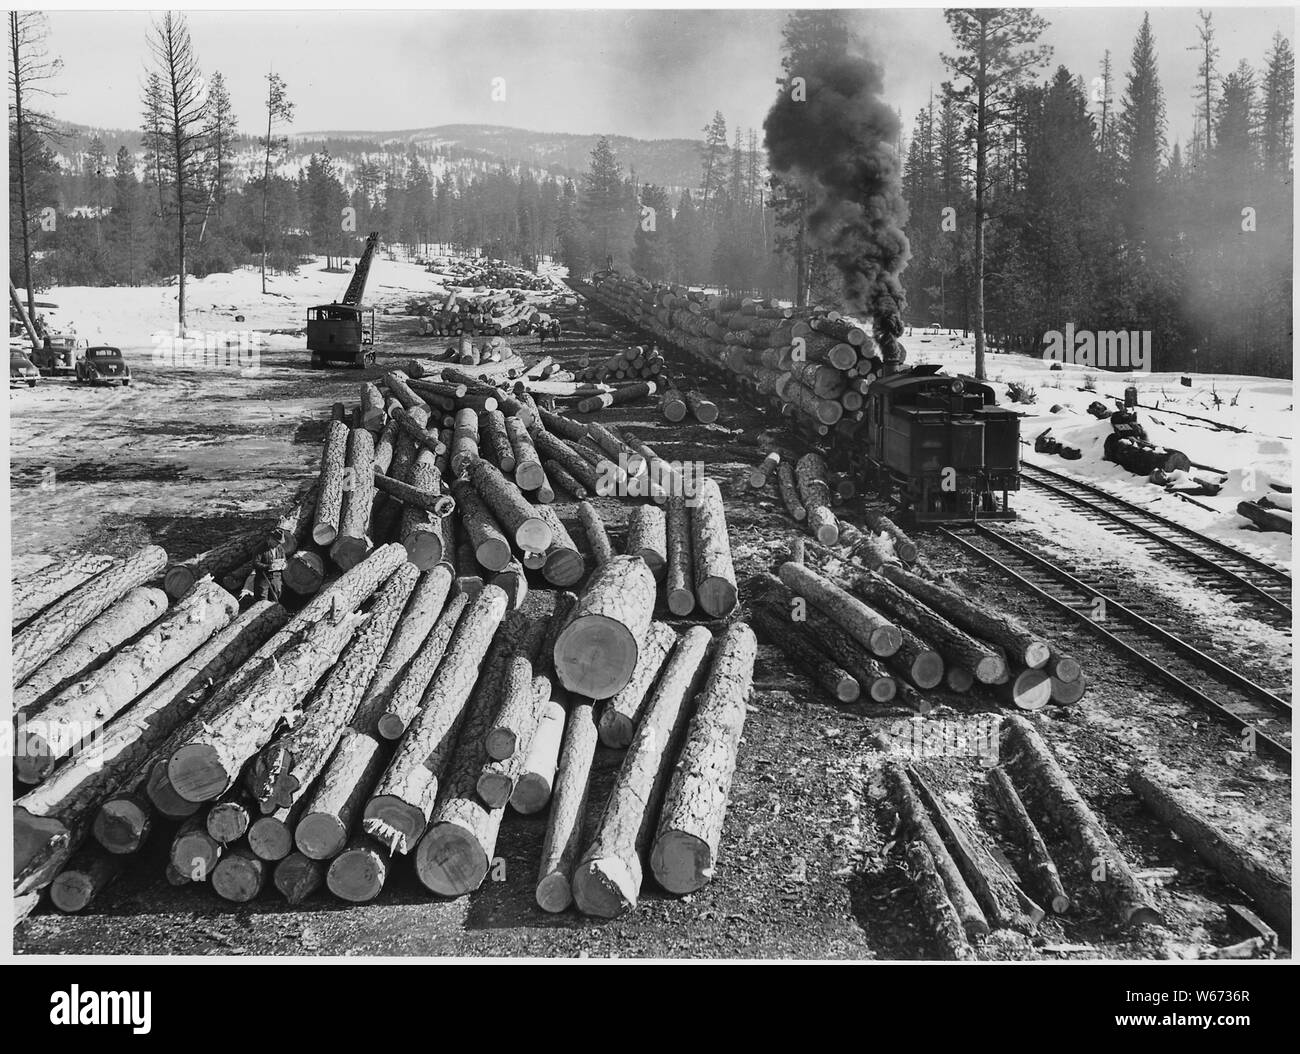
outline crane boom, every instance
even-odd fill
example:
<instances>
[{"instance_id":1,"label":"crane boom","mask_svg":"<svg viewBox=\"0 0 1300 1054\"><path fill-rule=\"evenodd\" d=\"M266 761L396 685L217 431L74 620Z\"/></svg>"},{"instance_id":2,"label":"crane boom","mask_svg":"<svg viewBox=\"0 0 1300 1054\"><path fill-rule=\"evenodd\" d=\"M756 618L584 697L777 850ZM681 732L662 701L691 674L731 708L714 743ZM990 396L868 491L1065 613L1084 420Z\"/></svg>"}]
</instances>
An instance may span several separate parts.
<instances>
[{"instance_id":1,"label":"crane boom","mask_svg":"<svg viewBox=\"0 0 1300 1054\"><path fill-rule=\"evenodd\" d=\"M379 231L369 233L363 253L359 259L353 277L340 303L355 307L361 303L365 290L372 258L379 242Z\"/></svg>"}]
</instances>

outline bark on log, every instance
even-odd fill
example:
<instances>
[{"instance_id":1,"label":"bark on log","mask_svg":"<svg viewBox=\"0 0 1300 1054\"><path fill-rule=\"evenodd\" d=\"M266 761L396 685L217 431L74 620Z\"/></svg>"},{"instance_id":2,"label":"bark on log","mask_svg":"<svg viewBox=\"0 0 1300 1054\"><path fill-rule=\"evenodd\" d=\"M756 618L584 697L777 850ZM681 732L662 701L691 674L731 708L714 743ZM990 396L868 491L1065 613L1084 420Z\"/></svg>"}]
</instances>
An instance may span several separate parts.
<instances>
[{"instance_id":1,"label":"bark on log","mask_svg":"<svg viewBox=\"0 0 1300 1054\"><path fill-rule=\"evenodd\" d=\"M626 748L632 741L638 721L650 691L678 639L675 631L665 623L655 621L651 623L641 648L632 678L624 688L603 704L599 720L600 741L607 747L618 749Z\"/></svg>"},{"instance_id":2,"label":"bark on log","mask_svg":"<svg viewBox=\"0 0 1300 1054\"><path fill-rule=\"evenodd\" d=\"M246 903L256 898L262 890L268 871L266 861L258 857L245 846L235 846L221 856L211 873L211 884L214 890L222 899L235 903Z\"/></svg>"},{"instance_id":3,"label":"bark on log","mask_svg":"<svg viewBox=\"0 0 1300 1054\"><path fill-rule=\"evenodd\" d=\"M833 620L814 608L806 610L802 628L815 644L857 681L864 693L876 702L887 702L897 694L897 684L891 673L867 652L862 645ZM788 592L786 596L785 613L790 612ZM886 661L891 663L897 657L897 653Z\"/></svg>"},{"instance_id":4,"label":"bark on log","mask_svg":"<svg viewBox=\"0 0 1300 1054\"><path fill-rule=\"evenodd\" d=\"M707 478L701 481L690 515L695 594L697 604L708 616L721 619L734 609L738 595L722 496L716 481Z\"/></svg>"},{"instance_id":5,"label":"bark on log","mask_svg":"<svg viewBox=\"0 0 1300 1054\"><path fill-rule=\"evenodd\" d=\"M74 913L85 909L101 891L115 880L124 868L125 862L122 857L109 854L97 848L82 849L55 878L50 887L50 898L55 907L66 913Z\"/></svg>"},{"instance_id":6,"label":"bark on log","mask_svg":"<svg viewBox=\"0 0 1300 1054\"><path fill-rule=\"evenodd\" d=\"M427 510L440 516L444 516L453 511L456 503L450 496L441 492L440 486L434 490L426 490L400 481L393 477L374 473L374 483L376 488L406 506Z\"/></svg>"},{"instance_id":7,"label":"bark on log","mask_svg":"<svg viewBox=\"0 0 1300 1054\"><path fill-rule=\"evenodd\" d=\"M330 423L323 449L319 483L318 499L312 535L313 542L322 546L330 546L337 536L341 517L349 430L341 421L334 420Z\"/></svg>"},{"instance_id":8,"label":"bark on log","mask_svg":"<svg viewBox=\"0 0 1300 1054\"><path fill-rule=\"evenodd\" d=\"M806 511L808 529L819 542L825 545L835 545L839 537L839 523L830 508L830 494L827 481L828 475L824 459L819 454L811 453L800 458L795 467L795 478L800 499Z\"/></svg>"},{"instance_id":9,"label":"bark on log","mask_svg":"<svg viewBox=\"0 0 1300 1054\"><path fill-rule=\"evenodd\" d=\"M490 869L505 802L493 808L477 798L476 787L487 758L485 739L504 681L494 677L470 702L454 757L447 772L445 785L428 828L416 849L414 862L418 879L432 892L446 896L459 896L478 888ZM548 693L549 680L538 676L527 688L535 701ZM523 627L521 623L514 636L515 648L541 627Z\"/></svg>"},{"instance_id":10,"label":"bark on log","mask_svg":"<svg viewBox=\"0 0 1300 1054\"><path fill-rule=\"evenodd\" d=\"M987 851L970 834L965 825L958 820L916 770L909 767L908 774L951 852L968 886L976 897L988 921L995 926L1013 928L1031 934L1045 913L1025 895Z\"/></svg>"},{"instance_id":11,"label":"bark on log","mask_svg":"<svg viewBox=\"0 0 1300 1054\"><path fill-rule=\"evenodd\" d=\"M663 509L655 505L641 505L633 508L628 519L626 554L632 556L641 556L658 582L663 581L667 567L666 517Z\"/></svg>"},{"instance_id":12,"label":"bark on log","mask_svg":"<svg viewBox=\"0 0 1300 1054\"><path fill-rule=\"evenodd\" d=\"M485 460L475 457L466 462L465 470L479 495L496 516L506 534L524 551L544 552L552 541L551 532L545 521L537 515L535 507L525 499L516 485L507 479L493 466Z\"/></svg>"},{"instance_id":13,"label":"bark on log","mask_svg":"<svg viewBox=\"0 0 1300 1054\"><path fill-rule=\"evenodd\" d=\"M533 688L533 678L542 671L538 662L540 650L549 625L543 620L530 620L521 632L513 653L507 657L500 698L493 703L497 708L488 719L483 745L488 759L505 760L518 752L524 752L536 726L537 714L536 694Z\"/></svg>"},{"instance_id":14,"label":"bark on log","mask_svg":"<svg viewBox=\"0 0 1300 1054\"><path fill-rule=\"evenodd\" d=\"M378 712L375 721L375 729L384 739L393 740L401 738L418 712L428 687L446 652L465 610L471 599L471 594L460 592L451 599L438 617L434 626L406 667L386 700L376 698L363 701L362 708L373 705Z\"/></svg>"},{"instance_id":15,"label":"bark on log","mask_svg":"<svg viewBox=\"0 0 1300 1054\"><path fill-rule=\"evenodd\" d=\"M552 542L545 552L540 554L542 574L548 583L562 589L572 586L581 579L586 572L586 561L554 509L549 506L537 506L537 515L547 523L552 532Z\"/></svg>"},{"instance_id":16,"label":"bark on log","mask_svg":"<svg viewBox=\"0 0 1300 1054\"><path fill-rule=\"evenodd\" d=\"M804 522L807 518L807 510L800 499L796 481L792 467L787 462L783 462L777 467L777 472L780 494L788 512L798 522Z\"/></svg>"},{"instance_id":17,"label":"bark on log","mask_svg":"<svg viewBox=\"0 0 1300 1054\"><path fill-rule=\"evenodd\" d=\"M1292 521L1289 514L1268 509L1256 502L1242 501L1237 504L1237 513L1248 520L1262 531L1269 532L1292 533Z\"/></svg>"},{"instance_id":18,"label":"bark on log","mask_svg":"<svg viewBox=\"0 0 1300 1054\"><path fill-rule=\"evenodd\" d=\"M963 594L934 583L891 564L881 571L885 578L927 604L957 626L975 637L992 642L1005 649L1017 664L1037 670L1048 662L1051 652L1051 645L1013 617L992 611Z\"/></svg>"},{"instance_id":19,"label":"bark on log","mask_svg":"<svg viewBox=\"0 0 1300 1054\"><path fill-rule=\"evenodd\" d=\"M509 564L511 557L511 543L502 530L487 505L469 481L458 480L453 487L465 534L473 550L476 562L490 571L499 571Z\"/></svg>"},{"instance_id":20,"label":"bark on log","mask_svg":"<svg viewBox=\"0 0 1300 1054\"><path fill-rule=\"evenodd\" d=\"M519 418L513 416L505 419L505 426L513 454L514 467L511 476L521 491L537 491L544 481L544 470L537 450L527 428Z\"/></svg>"},{"instance_id":21,"label":"bark on log","mask_svg":"<svg viewBox=\"0 0 1300 1054\"><path fill-rule=\"evenodd\" d=\"M298 852L294 852L277 863L272 876L273 884L291 906L301 903L322 887L325 881L325 868L319 861L313 860Z\"/></svg>"},{"instance_id":22,"label":"bark on log","mask_svg":"<svg viewBox=\"0 0 1300 1054\"><path fill-rule=\"evenodd\" d=\"M491 576L489 581L503 589L507 595L510 610L519 610L524 603L528 592L528 585L523 566L519 560L512 558L505 568Z\"/></svg>"},{"instance_id":23,"label":"bark on log","mask_svg":"<svg viewBox=\"0 0 1300 1054\"><path fill-rule=\"evenodd\" d=\"M14 762L14 773L21 782L34 783L48 777L56 762L68 756L140 695L231 621L238 609L235 598L208 578L139 639L121 650L101 668L48 701L22 713L21 747Z\"/></svg>"},{"instance_id":24,"label":"bark on log","mask_svg":"<svg viewBox=\"0 0 1300 1054\"><path fill-rule=\"evenodd\" d=\"M672 423L679 423L686 418L688 410L685 400L680 391L670 387L664 391L659 403L660 411L665 419Z\"/></svg>"},{"instance_id":25,"label":"bark on log","mask_svg":"<svg viewBox=\"0 0 1300 1054\"><path fill-rule=\"evenodd\" d=\"M382 890L388 874L390 853L377 841L359 832L343 852L332 859L326 874L326 886L332 894L349 903L366 903L376 898Z\"/></svg>"},{"instance_id":26,"label":"bark on log","mask_svg":"<svg viewBox=\"0 0 1300 1054\"><path fill-rule=\"evenodd\" d=\"M875 655L884 658L895 654L902 645L901 630L883 615L823 576L803 565L788 562L782 565L779 572L782 582L794 592L819 608Z\"/></svg>"},{"instance_id":27,"label":"bark on log","mask_svg":"<svg viewBox=\"0 0 1300 1054\"><path fill-rule=\"evenodd\" d=\"M11 597L13 625L14 629L46 607L65 597L113 564L113 558L106 554L85 554L63 561L56 561L30 575L17 579L12 586Z\"/></svg>"},{"instance_id":28,"label":"bark on log","mask_svg":"<svg viewBox=\"0 0 1300 1054\"><path fill-rule=\"evenodd\" d=\"M330 550L331 557L340 569L347 570L361 562L370 551L371 543L368 533L375 492L374 437L366 428L353 428L350 434L347 448L343 499L339 530Z\"/></svg>"},{"instance_id":29,"label":"bark on log","mask_svg":"<svg viewBox=\"0 0 1300 1054\"><path fill-rule=\"evenodd\" d=\"M552 433L555 437L576 442L582 439L587 433L587 424L577 421L543 408L540 413L541 422L547 432ZM530 432L534 434L534 441L536 442L536 429L530 428Z\"/></svg>"},{"instance_id":30,"label":"bark on log","mask_svg":"<svg viewBox=\"0 0 1300 1054\"><path fill-rule=\"evenodd\" d=\"M565 722L566 711L562 701L566 697L563 690L550 685L550 698L541 704L536 730L530 743L523 767L516 780L510 803L511 807L520 814L531 815L545 807L552 794Z\"/></svg>"},{"instance_id":31,"label":"bark on log","mask_svg":"<svg viewBox=\"0 0 1300 1054\"><path fill-rule=\"evenodd\" d=\"M314 786L294 826L293 836L296 849L309 859L320 861L331 859L344 849L362 809L388 761L388 749L374 736L348 729L339 742L332 757Z\"/></svg>"},{"instance_id":32,"label":"bark on log","mask_svg":"<svg viewBox=\"0 0 1300 1054\"><path fill-rule=\"evenodd\" d=\"M455 417L452 446L449 464L453 475L458 476L464 471L469 461L479 457L477 412L469 407L457 411Z\"/></svg>"},{"instance_id":33,"label":"bark on log","mask_svg":"<svg viewBox=\"0 0 1300 1054\"><path fill-rule=\"evenodd\" d=\"M704 659L712 638L705 627L695 626L686 631L670 657L617 776L592 841L575 870L572 883L574 899L582 913L612 919L635 907L642 884L643 860L653 834L659 804L672 771L672 762L691 711L690 702L695 696L707 670Z\"/></svg>"},{"instance_id":34,"label":"bark on log","mask_svg":"<svg viewBox=\"0 0 1300 1054\"><path fill-rule=\"evenodd\" d=\"M93 621L59 652L37 670L13 692L13 709L18 712L33 707L72 685L77 678L87 676L113 652L161 616L167 609L167 595L161 590L152 587L140 586L133 589Z\"/></svg>"},{"instance_id":35,"label":"bark on log","mask_svg":"<svg viewBox=\"0 0 1300 1054\"><path fill-rule=\"evenodd\" d=\"M578 454L576 450L557 436L545 431L539 431L532 436L540 455L546 459L544 465L552 465L569 474L586 490L591 494L599 496L607 496L610 488L610 481L601 478L593 465ZM546 470L554 473L554 468Z\"/></svg>"},{"instance_id":36,"label":"bark on log","mask_svg":"<svg viewBox=\"0 0 1300 1054\"><path fill-rule=\"evenodd\" d=\"M172 790L190 802L203 802L219 796L230 787L247 761L270 739L280 722L291 718L306 695L335 660L362 620L349 615L336 625L323 620L310 629L302 642L277 657L275 662L267 663L221 712L173 750L167 764L167 774Z\"/></svg>"},{"instance_id":37,"label":"bark on log","mask_svg":"<svg viewBox=\"0 0 1300 1054\"><path fill-rule=\"evenodd\" d=\"M1276 869L1261 855L1234 840L1208 817L1189 795L1180 791L1165 777L1137 765L1128 770L1127 783L1148 810L1163 822L1185 843L1229 882L1252 898L1264 919L1276 927L1286 943L1290 943L1292 919L1292 886L1287 876Z\"/></svg>"},{"instance_id":38,"label":"bark on log","mask_svg":"<svg viewBox=\"0 0 1300 1054\"><path fill-rule=\"evenodd\" d=\"M969 670L983 684L999 684L1004 682L1009 673L1006 657L996 648L967 634L931 608L891 582L877 575L854 575L849 582L855 593L893 612L903 624L930 642L943 656L946 663Z\"/></svg>"},{"instance_id":39,"label":"bark on log","mask_svg":"<svg viewBox=\"0 0 1300 1054\"><path fill-rule=\"evenodd\" d=\"M930 690L944 681L945 663L940 653L906 627L900 627L902 644L898 652L889 658L888 665L915 687L922 690Z\"/></svg>"},{"instance_id":40,"label":"bark on log","mask_svg":"<svg viewBox=\"0 0 1300 1054\"><path fill-rule=\"evenodd\" d=\"M388 391L395 396L405 409L409 411L418 408L427 408L428 404L411 389L408 383L409 378L404 372L394 370L385 374L384 383Z\"/></svg>"},{"instance_id":41,"label":"bark on log","mask_svg":"<svg viewBox=\"0 0 1300 1054\"><path fill-rule=\"evenodd\" d=\"M366 625L346 646L333 667L321 683L303 717L293 728L257 753L247 765L245 780L263 814L293 806L303 797L326 764L345 727L353 720L420 576L413 564L405 563L382 584L370 610Z\"/></svg>"},{"instance_id":42,"label":"bark on log","mask_svg":"<svg viewBox=\"0 0 1300 1054\"><path fill-rule=\"evenodd\" d=\"M903 563L909 565L915 563L918 557L918 549L914 541L884 514L870 510L865 513L865 519L868 526L875 533L888 535L892 540L895 552Z\"/></svg>"},{"instance_id":43,"label":"bark on log","mask_svg":"<svg viewBox=\"0 0 1300 1054\"><path fill-rule=\"evenodd\" d=\"M548 459L543 462L545 471L551 480L565 490L577 500L585 500L591 492L581 483L567 470L555 460Z\"/></svg>"},{"instance_id":44,"label":"bark on log","mask_svg":"<svg viewBox=\"0 0 1300 1054\"><path fill-rule=\"evenodd\" d=\"M1147 891L1133 874L1122 854L1040 736L1024 718L1011 715L1002 722L1004 765L1011 771L1019 774L1021 786L1031 789L1047 813L1068 835L1072 843L1083 853L1091 871L1102 876L1097 883L1099 891L1128 925L1163 924L1163 918L1152 902Z\"/></svg>"},{"instance_id":45,"label":"bark on log","mask_svg":"<svg viewBox=\"0 0 1300 1054\"><path fill-rule=\"evenodd\" d=\"M629 682L635 668L640 648L650 624L656 592L653 576L640 558L619 556L600 566L593 572L573 614L557 639L554 652L554 667L561 684L568 690L593 699L610 698Z\"/></svg>"},{"instance_id":46,"label":"bark on log","mask_svg":"<svg viewBox=\"0 0 1300 1054\"><path fill-rule=\"evenodd\" d=\"M988 771L987 779L1015 842L1021 849L1026 873L1032 876L1035 888L1055 914L1064 914L1070 910L1071 902L1063 887L1058 870L1037 827L1029 815L1013 783L1001 767L995 766Z\"/></svg>"},{"instance_id":47,"label":"bark on log","mask_svg":"<svg viewBox=\"0 0 1300 1054\"><path fill-rule=\"evenodd\" d=\"M602 519L594 507L588 501L579 501L578 506L578 515L583 528L592 557L593 567L598 568L610 562L615 555Z\"/></svg>"},{"instance_id":48,"label":"bark on log","mask_svg":"<svg viewBox=\"0 0 1300 1054\"><path fill-rule=\"evenodd\" d=\"M579 700L572 706L564 726L564 736L554 783L554 794L542 848L535 891L536 902L545 912L556 913L566 910L572 902L571 877L581 849L591 767L597 741L597 733L591 702Z\"/></svg>"},{"instance_id":49,"label":"bark on log","mask_svg":"<svg viewBox=\"0 0 1300 1054\"><path fill-rule=\"evenodd\" d=\"M704 886L716 873L720 842L752 680L757 644L752 630L745 623L734 623L725 631L716 648L708 678L696 704L682 752L674 765L650 856L651 867L657 881L666 890L683 896Z\"/></svg>"},{"instance_id":50,"label":"bark on log","mask_svg":"<svg viewBox=\"0 0 1300 1054\"><path fill-rule=\"evenodd\" d=\"M403 509L399 530L401 542L406 549L409 561L422 571L427 571L442 561L446 546L443 534L443 516L432 510L407 504ZM430 493L437 493L441 487L436 455L426 448L418 454L410 473L410 483L418 489Z\"/></svg>"},{"instance_id":51,"label":"bark on log","mask_svg":"<svg viewBox=\"0 0 1300 1054\"><path fill-rule=\"evenodd\" d=\"M710 424L716 421L719 415L718 406L696 390L687 390L684 397L688 408L697 421L703 424Z\"/></svg>"},{"instance_id":52,"label":"bark on log","mask_svg":"<svg viewBox=\"0 0 1300 1054\"><path fill-rule=\"evenodd\" d=\"M48 844L58 859L59 846L75 845L92 823L95 840L112 853L130 853L140 848L149 833L153 807L142 791L154 749L197 709L214 681L219 681L239 667L284 624L289 615L281 606L263 601L244 612L146 693L102 738L63 764L40 786L15 803L15 874L20 877L28 866L28 853L35 849L35 859L43 856Z\"/></svg>"},{"instance_id":53,"label":"bark on log","mask_svg":"<svg viewBox=\"0 0 1300 1054\"><path fill-rule=\"evenodd\" d=\"M480 448L484 456L495 464L504 475L512 475L515 469L516 459L507 429L506 418L498 409L482 414L479 425L480 431Z\"/></svg>"},{"instance_id":54,"label":"bark on log","mask_svg":"<svg viewBox=\"0 0 1300 1054\"><path fill-rule=\"evenodd\" d=\"M886 787L909 836L925 845L933 858L934 870L940 877L949 899L967 937L984 936L990 931L988 921L949 851L915 792L903 765L893 760L885 762L883 769Z\"/></svg>"},{"instance_id":55,"label":"bark on log","mask_svg":"<svg viewBox=\"0 0 1300 1054\"><path fill-rule=\"evenodd\" d=\"M929 925L941 958L951 961L967 961L976 958L963 930L962 921L947 893L943 880L938 871L935 859L924 840L914 839L907 843L906 859L918 900Z\"/></svg>"},{"instance_id":56,"label":"bark on log","mask_svg":"<svg viewBox=\"0 0 1300 1054\"><path fill-rule=\"evenodd\" d=\"M506 612L508 600L501 588L487 584L469 603L447 647L445 660L438 668L424 696L421 707L398 746L397 751L366 804L363 814L363 830L389 847L392 852L408 853L426 829L437 797L438 788L456 739L471 691L477 681L489 647Z\"/></svg>"},{"instance_id":57,"label":"bark on log","mask_svg":"<svg viewBox=\"0 0 1300 1054\"><path fill-rule=\"evenodd\" d=\"M766 605L757 605L751 614L754 625L767 641L781 650L794 666L800 669L821 689L840 702L855 702L860 698L862 687L857 679L820 648L799 622L791 622L788 611L783 612Z\"/></svg>"},{"instance_id":58,"label":"bark on log","mask_svg":"<svg viewBox=\"0 0 1300 1054\"><path fill-rule=\"evenodd\" d=\"M183 562L170 565L164 573L163 584L166 594L174 600L184 596L206 575L218 581L229 572L253 559L256 555L270 547L267 532L263 530L252 530L239 533L222 543Z\"/></svg>"},{"instance_id":59,"label":"bark on log","mask_svg":"<svg viewBox=\"0 0 1300 1054\"><path fill-rule=\"evenodd\" d=\"M668 498L666 513L667 564L665 582L665 591L667 605L672 614L682 617L689 615L696 607L695 578L691 548L692 540L689 514L683 495L675 493Z\"/></svg>"},{"instance_id":60,"label":"bark on log","mask_svg":"<svg viewBox=\"0 0 1300 1054\"><path fill-rule=\"evenodd\" d=\"M764 489L781 462L780 452L770 451L760 464L751 469L747 479L750 487L756 490Z\"/></svg>"},{"instance_id":61,"label":"bark on log","mask_svg":"<svg viewBox=\"0 0 1300 1054\"><path fill-rule=\"evenodd\" d=\"M158 546L146 546L120 560L55 603L36 620L13 636L11 649L13 686L18 687L102 613L132 590L157 576L166 565L166 552Z\"/></svg>"}]
</instances>

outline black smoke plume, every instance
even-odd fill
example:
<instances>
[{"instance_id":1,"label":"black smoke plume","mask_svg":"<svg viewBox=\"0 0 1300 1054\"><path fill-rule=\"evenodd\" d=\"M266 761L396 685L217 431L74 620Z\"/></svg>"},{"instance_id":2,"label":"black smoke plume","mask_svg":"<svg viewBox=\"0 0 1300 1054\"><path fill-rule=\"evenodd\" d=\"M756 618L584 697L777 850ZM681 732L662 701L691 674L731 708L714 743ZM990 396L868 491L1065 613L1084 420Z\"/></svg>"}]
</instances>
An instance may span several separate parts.
<instances>
[{"instance_id":1,"label":"black smoke plume","mask_svg":"<svg viewBox=\"0 0 1300 1054\"><path fill-rule=\"evenodd\" d=\"M804 100L798 100L793 80L785 86L764 122L765 136L771 170L803 191L808 206L807 231L815 246L822 248L842 276L850 310L886 320L902 329L897 316L903 305L903 290L899 277L910 258L910 246L902 228L909 212L902 194L899 159L895 147L900 129L899 117L881 99L883 80L881 67L871 60L850 54L808 60L805 68L791 69L791 76L804 78Z\"/></svg>"}]
</instances>

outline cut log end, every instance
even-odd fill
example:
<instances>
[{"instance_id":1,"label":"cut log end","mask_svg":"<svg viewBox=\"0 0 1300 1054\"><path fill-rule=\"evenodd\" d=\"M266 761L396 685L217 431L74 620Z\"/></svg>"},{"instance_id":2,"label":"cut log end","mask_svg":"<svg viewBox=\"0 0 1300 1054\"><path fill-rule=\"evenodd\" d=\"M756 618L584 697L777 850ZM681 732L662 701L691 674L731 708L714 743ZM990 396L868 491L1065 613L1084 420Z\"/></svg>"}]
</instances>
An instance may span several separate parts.
<instances>
[{"instance_id":1,"label":"cut log end","mask_svg":"<svg viewBox=\"0 0 1300 1054\"><path fill-rule=\"evenodd\" d=\"M1042 709L1052 698L1052 685L1051 678L1041 670L1029 669L1021 672L1008 683L1003 690L1009 701L1022 710L1032 711Z\"/></svg>"},{"instance_id":2,"label":"cut log end","mask_svg":"<svg viewBox=\"0 0 1300 1054\"><path fill-rule=\"evenodd\" d=\"M390 852L404 855L410 852L427 826L427 817L418 807L411 805L392 795L379 795L367 802L362 826L365 833L374 838Z\"/></svg>"},{"instance_id":3,"label":"cut log end","mask_svg":"<svg viewBox=\"0 0 1300 1054\"><path fill-rule=\"evenodd\" d=\"M293 838L289 826L277 816L262 816L253 822L248 831L248 845L255 855L261 860L273 862L285 859L293 849Z\"/></svg>"},{"instance_id":4,"label":"cut log end","mask_svg":"<svg viewBox=\"0 0 1300 1054\"><path fill-rule=\"evenodd\" d=\"M689 588L676 588L668 591L667 600L667 605L671 613L679 617L685 617L691 614L696 605L694 593Z\"/></svg>"},{"instance_id":5,"label":"cut log end","mask_svg":"<svg viewBox=\"0 0 1300 1054\"><path fill-rule=\"evenodd\" d=\"M217 862L211 876L211 883L214 889L223 899L236 903L244 903L255 899L262 889L266 873L265 860L240 853L230 853Z\"/></svg>"},{"instance_id":6,"label":"cut log end","mask_svg":"<svg viewBox=\"0 0 1300 1054\"><path fill-rule=\"evenodd\" d=\"M415 862L417 874L423 884L435 894L453 897L462 895L478 888L486 876L489 862L476 836L468 830L455 823L439 823L431 827L417 848Z\"/></svg>"},{"instance_id":7,"label":"cut log end","mask_svg":"<svg viewBox=\"0 0 1300 1054\"><path fill-rule=\"evenodd\" d=\"M296 905L302 902L315 892L324 884L325 870L321 863L307 857L301 853L295 851L278 863L273 874L273 883L289 904Z\"/></svg>"},{"instance_id":8,"label":"cut log end","mask_svg":"<svg viewBox=\"0 0 1300 1054\"><path fill-rule=\"evenodd\" d=\"M303 815L294 831L294 842L299 852L309 859L316 861L330 860L341 852L347 841L347 831L337 816L325 813L308 813Z\"/></svg>"},{"instance_id":9,"label":"cut log end","mask_svg":"<svg viewBox=\"0 0 1300 1054\"><path fill-rule=\"evenodd\" d=\"M513 809L523 815L532 815L542 810L550 800L552 788L551 781L538 773L523 773L516 783L510 799L510 804Z\"/></svg>"},{"instance_id":10,"label":"cut log end","mask_svg":"<svg viewBox=\"0 0 1300 1054\"><path fill-rule=\"evenodd\" d=\"M635 668L639 650L636 638L623 623L604 615L590 614L569 623L557 638L554 655L555 668L562 684L571 691L589 698L600 699L610 698L626 685Z\"/></svg>"},{"instance_id":11,"label":"cut log end","mask_svg":"<svg viewBox=\"0 0 1300 1054\"><path fill-rule=\"evenodd\" d=\"M573 878L573 897L582 914L603 918L617 918L635 907L640 885L625 863L617 857L584 861L578 865Z\"/></svg>"},{"instance_id":12,"label":"cut log end","mask_svg":"<svg viewBox=\"0 0 1300 1054\"><path fill-rule=\"evenodd\" d=\"M110 853L125 855L138 851L147 838L151 826L152 810L147 802L133 795L108 799L97 811L92 824L92 834L98 844Z\"/></svg>"},{"instance_id":13,"label":"cut log end","mask_svg":"<svg viewBox=\"0 0 1300 1054\"><path fill-rule=\"evenodd\" d=\"M870 649L876 656L887 657L895 654L902 646L903 641L902 634L899 628L891 624L879 627L870 632Z\"/></svg>"},{"instance_id":14,"label":"cut log end","mask_svg":"<svg viewBox=\"0 0 1300 1054\"><path fill-rule=\"evenodd\" d=\"M219 842L226 844L234 843L245 834L250 824L250 818L247 808L237 802L217 802L209 809L206 819L208 833Z\"/></svg>"},{"instance_id":15,"label":"cut log end","mask_svg":"<svg viewBox=\"0 0 1300 1054\"><path fill-rule=\"evenodd\" d=\"M574 902L570 882L563 872L555 871L546 875L538 882L535 893L535 898L538 906L549 913L559 913L565 911Z\"/></svg>"},{"instance_id":16,"label":"cut log end","mask_svg":"<svg viewBox=\"0 0 1300 1054\"><path fill-rule=\"evenodd\" d=\"M353 903L364 903L375 899L383 888L387 875L387 860L377 849L366 846L355 846L345 850L333 859L326 874L326 884L331 893L343 900Z\"/></svg>"},{"instance_id":17,"label":"cut log end","mask_svg":"<svg viewBox=\"0 0 1300 1054\"><path fill-rule=\"evenodd\" d=\"M696 585L696 595L693 599L706 614L715 617L723 617L733 609L737 601L738 594L736 585L728 579L714 576L702 579Z\"/></svg>"},{"instance_id":18,"label":"cut log end","mask_svg":"<svg viewBox=\"0 0 1300 1054\"><path fill-rule=\"evenodd\" d=\"M233 777L227 772L215 747L202 743L190 743L182 746L173 754L167 765L167 776L172 789L183 799L192 803L200 803L220 796L231 784Z\"/></svg>"},{"instance_id":19,"label":"cut log end","mask_svg":"<svg viewBox=\"0 0 1300 1054\"><path fill-rule=\"evenodd\" d=\"M712 877L714 862L708 844L695 835L680 831L670 830L661 833L655 841L651 859L651 866L654 876L661 886L669 892L679 895L689 894L705 886Z\"/></svg>"},{"instance_id":20,"label":"cut log end","mask_svg":"<svg viewBox=\"0 0 1300 1054\"><path fill-rule=\"evenodd\" d=\"M635 731L635 724L627 715L620 713L607 705L599 718L598 727L599 739L604 746L614 749L624 749L630 745Z\"/></svg>"}]
</instances>

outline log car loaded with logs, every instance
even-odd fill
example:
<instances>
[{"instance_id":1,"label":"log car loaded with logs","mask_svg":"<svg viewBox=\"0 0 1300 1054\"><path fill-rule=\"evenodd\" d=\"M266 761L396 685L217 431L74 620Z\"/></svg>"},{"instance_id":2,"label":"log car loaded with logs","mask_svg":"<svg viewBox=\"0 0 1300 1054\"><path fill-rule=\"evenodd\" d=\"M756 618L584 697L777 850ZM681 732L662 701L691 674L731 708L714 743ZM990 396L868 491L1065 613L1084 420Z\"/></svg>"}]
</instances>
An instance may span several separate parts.
<instances>
[{"instance_id":1,"label":"log car loaded with logs","mask_svg":"<svg viewBox=\"0 0 1300 1054\"><path fill-rule=\"evenodd\" d=\"M863 420L843 419L830 435L830 462L846 472L876 486L887 501L896 495L905 514L917 522L967 521L991 518L1012 519L1007 494L1019 488L1019 414L996 405L993 388L970 377L939 375L937 365L920 365L898 372L888 373L869 386Z\"/></svg>"}]
</instances>

